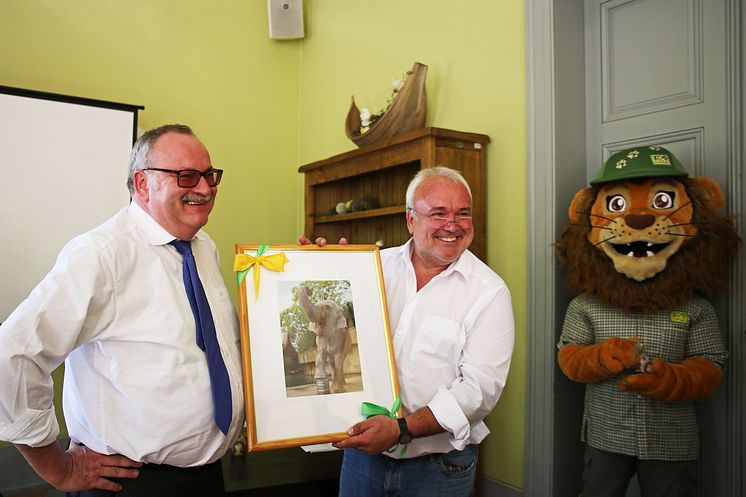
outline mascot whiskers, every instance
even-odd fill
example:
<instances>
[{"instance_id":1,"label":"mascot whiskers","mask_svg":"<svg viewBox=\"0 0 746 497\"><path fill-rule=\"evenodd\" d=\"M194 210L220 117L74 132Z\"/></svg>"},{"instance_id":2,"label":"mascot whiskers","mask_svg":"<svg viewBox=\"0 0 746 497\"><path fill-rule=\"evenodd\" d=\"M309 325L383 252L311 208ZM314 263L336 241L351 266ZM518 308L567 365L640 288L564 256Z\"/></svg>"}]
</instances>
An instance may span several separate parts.
<instances>
[{"instance_id":1,"label":"mascot whiskers","mask_svg":"<svg viewBox=\"0 0 746 497\"><path fill-rule=\"evenodd\" d=\"M717 216L724 202L719 184L708 178L691 178L676 157L664 147L646 146L617 151L605 163L589 187L576 193L569 209L570 224L557 241L557 254L567 270L569 288L576 296L569 305L558 347L558 363L565 376L586 386L581 438L587 444L583 474L583 496L624 496L631 477L636 473L644 496L695 495L699 437L692 401L712 395L721 380L727 356L714 309L706 298L727 286L729 261L736 253L741 242L730 219Z\"/></svg>"}]
</instances>

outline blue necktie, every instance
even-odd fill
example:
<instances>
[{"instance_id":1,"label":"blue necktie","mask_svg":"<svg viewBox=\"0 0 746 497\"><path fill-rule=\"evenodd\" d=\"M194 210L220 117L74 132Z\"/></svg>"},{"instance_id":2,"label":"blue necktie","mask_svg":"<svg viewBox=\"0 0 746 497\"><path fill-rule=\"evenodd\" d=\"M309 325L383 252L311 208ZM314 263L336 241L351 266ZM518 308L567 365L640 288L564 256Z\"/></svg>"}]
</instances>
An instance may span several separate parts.
<instances>
[{"instance_id":1,"label":"blue necktie","mask_svg":"<svg viewBox=\"0 0 746 497\"><path fill-rule=\"evenodd\" d=\"M187 295L196 322L196 342L200 349L206 353L211 384L213 400L215 422L223 433L227 435L232 415L232 398L229 377L218 344L213 318L203 286L199 278L194 257L191 250L190 241L174 240L170 242L183 257L183 278Z\"/></svg>"}]
</instances>

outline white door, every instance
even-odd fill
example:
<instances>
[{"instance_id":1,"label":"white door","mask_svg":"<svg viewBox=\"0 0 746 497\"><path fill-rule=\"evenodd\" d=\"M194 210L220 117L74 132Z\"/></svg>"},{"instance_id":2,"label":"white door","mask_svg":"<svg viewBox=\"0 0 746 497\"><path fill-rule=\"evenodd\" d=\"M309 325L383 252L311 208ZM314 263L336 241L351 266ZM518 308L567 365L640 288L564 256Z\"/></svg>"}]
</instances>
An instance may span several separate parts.
<instances>
[{"instance_id":1,"label":"white door","mask_svg":"<svg viewBox=\"0 0 746 497\"><path fill-rule=\"evenodd\" d=\"M692 176L707 176L716 180L728 198L730 193L728 155L728 81L726 25L727 0L585 0L586 135L587 179L592 179L603 161L615 151L632 146L654 144L669 148L682 162ZM700 496L727 495L729 438L728 427L729 386L727 377L714 396L698 404L697 411L702 443L699 468ZM715 302L725 343L733 343L728 336L737 332L730 328L727 297ZM635 480L627 496L640 495Z\"/></svg>"},{"instance_id":2,"label":"white door","mask_svg":"<svg viewBox=\"0 0 746 497\"><path fill-rule=\"evenodd\" d=\"M725 4L724 0L586 0L586 105L588 178L593 178L599 166L611 153L625 147L655 143L670 149L687 167L693 176L706 175L718 181L726 190L726 162L727 148Z\"/></svg>"}]
</instances>

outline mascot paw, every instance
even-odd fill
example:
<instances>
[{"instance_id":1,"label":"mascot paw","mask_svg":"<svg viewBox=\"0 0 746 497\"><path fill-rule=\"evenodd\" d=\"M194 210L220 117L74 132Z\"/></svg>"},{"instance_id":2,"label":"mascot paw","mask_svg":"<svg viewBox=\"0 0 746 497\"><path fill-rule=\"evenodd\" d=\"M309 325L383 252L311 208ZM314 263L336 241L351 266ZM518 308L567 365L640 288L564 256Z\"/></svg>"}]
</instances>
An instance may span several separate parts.
<instances>
[{"instance_id":1,"label":"mascot paw","mask_svg":"<svg viewBox=\"0 0 746 497\"><path fill-rule=\"evenodd\" d=\"M618 386L620 390L636 393L643 395L647 392L651 391L659 384L659 378L655 375L651 373L646 373L642 374L632 374L627 376L618 383Z\"/></svg>"},{"instance_id":2,"label":"mascot paw","mask_svg":"<svg viewBox=\"0 0 746 497\"><path fill-rule=\"evenodd\" d=\"M602 343L599 358L601 365L610 373L616 374L628 368L636 367L639 364L641 347L637 338L624 339L617 337L612 337Z\"/></svg>"},{"instance_id":3,"label":"mascot paw","mask_svg":"<svg viewBox=\"0 0 746 497\"><path fill-rule=\"evenodd\" d=\"M559 366L568 378L585 383L595 383L605 380L627 368L635 366L639 361L639 342L637 338L624 339L617 337L612 337L603 342L591 345L566 344L560 351L558 355Z\"/></svg>"},{"instance_id":4,"label":"mascot paw","mask_svg":"<svg viewBox=\"0 0 746 497\"><path fill-rule=\"evenodd\" d=\"M621 390L635 393L667 402L681 402L694 400L711 395L722 377L722 370L707 359L700 357L686 359L678 364L669 363L659 359L654 360L652 364L652 373L628 375L617 385Z\"/></svg>"}]
</instances>

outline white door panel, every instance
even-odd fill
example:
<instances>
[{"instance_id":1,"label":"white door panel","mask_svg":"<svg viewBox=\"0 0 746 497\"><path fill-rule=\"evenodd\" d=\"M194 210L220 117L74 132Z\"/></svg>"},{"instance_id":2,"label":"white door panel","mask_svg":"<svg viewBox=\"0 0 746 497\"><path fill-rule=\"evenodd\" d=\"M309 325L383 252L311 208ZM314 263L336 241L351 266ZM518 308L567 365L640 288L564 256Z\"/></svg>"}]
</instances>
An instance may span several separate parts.
<instances>
[{"instance_id":1,"label":"white door panel","mask_svg":"<svg viewBox=\"0 0 746 497\"><path fill-rule=\"evenodd\" d=\"M593 179L600 164L623 143L636 144L664 144L668 137L697 130L694 147L699 150L696 163L684 162L691 173L705 174L725 185L726 94L725 89L725 15L724 2L720 0L617 0L608 1L586 0L587 175Z\"/></svg>"}]
</instances>

